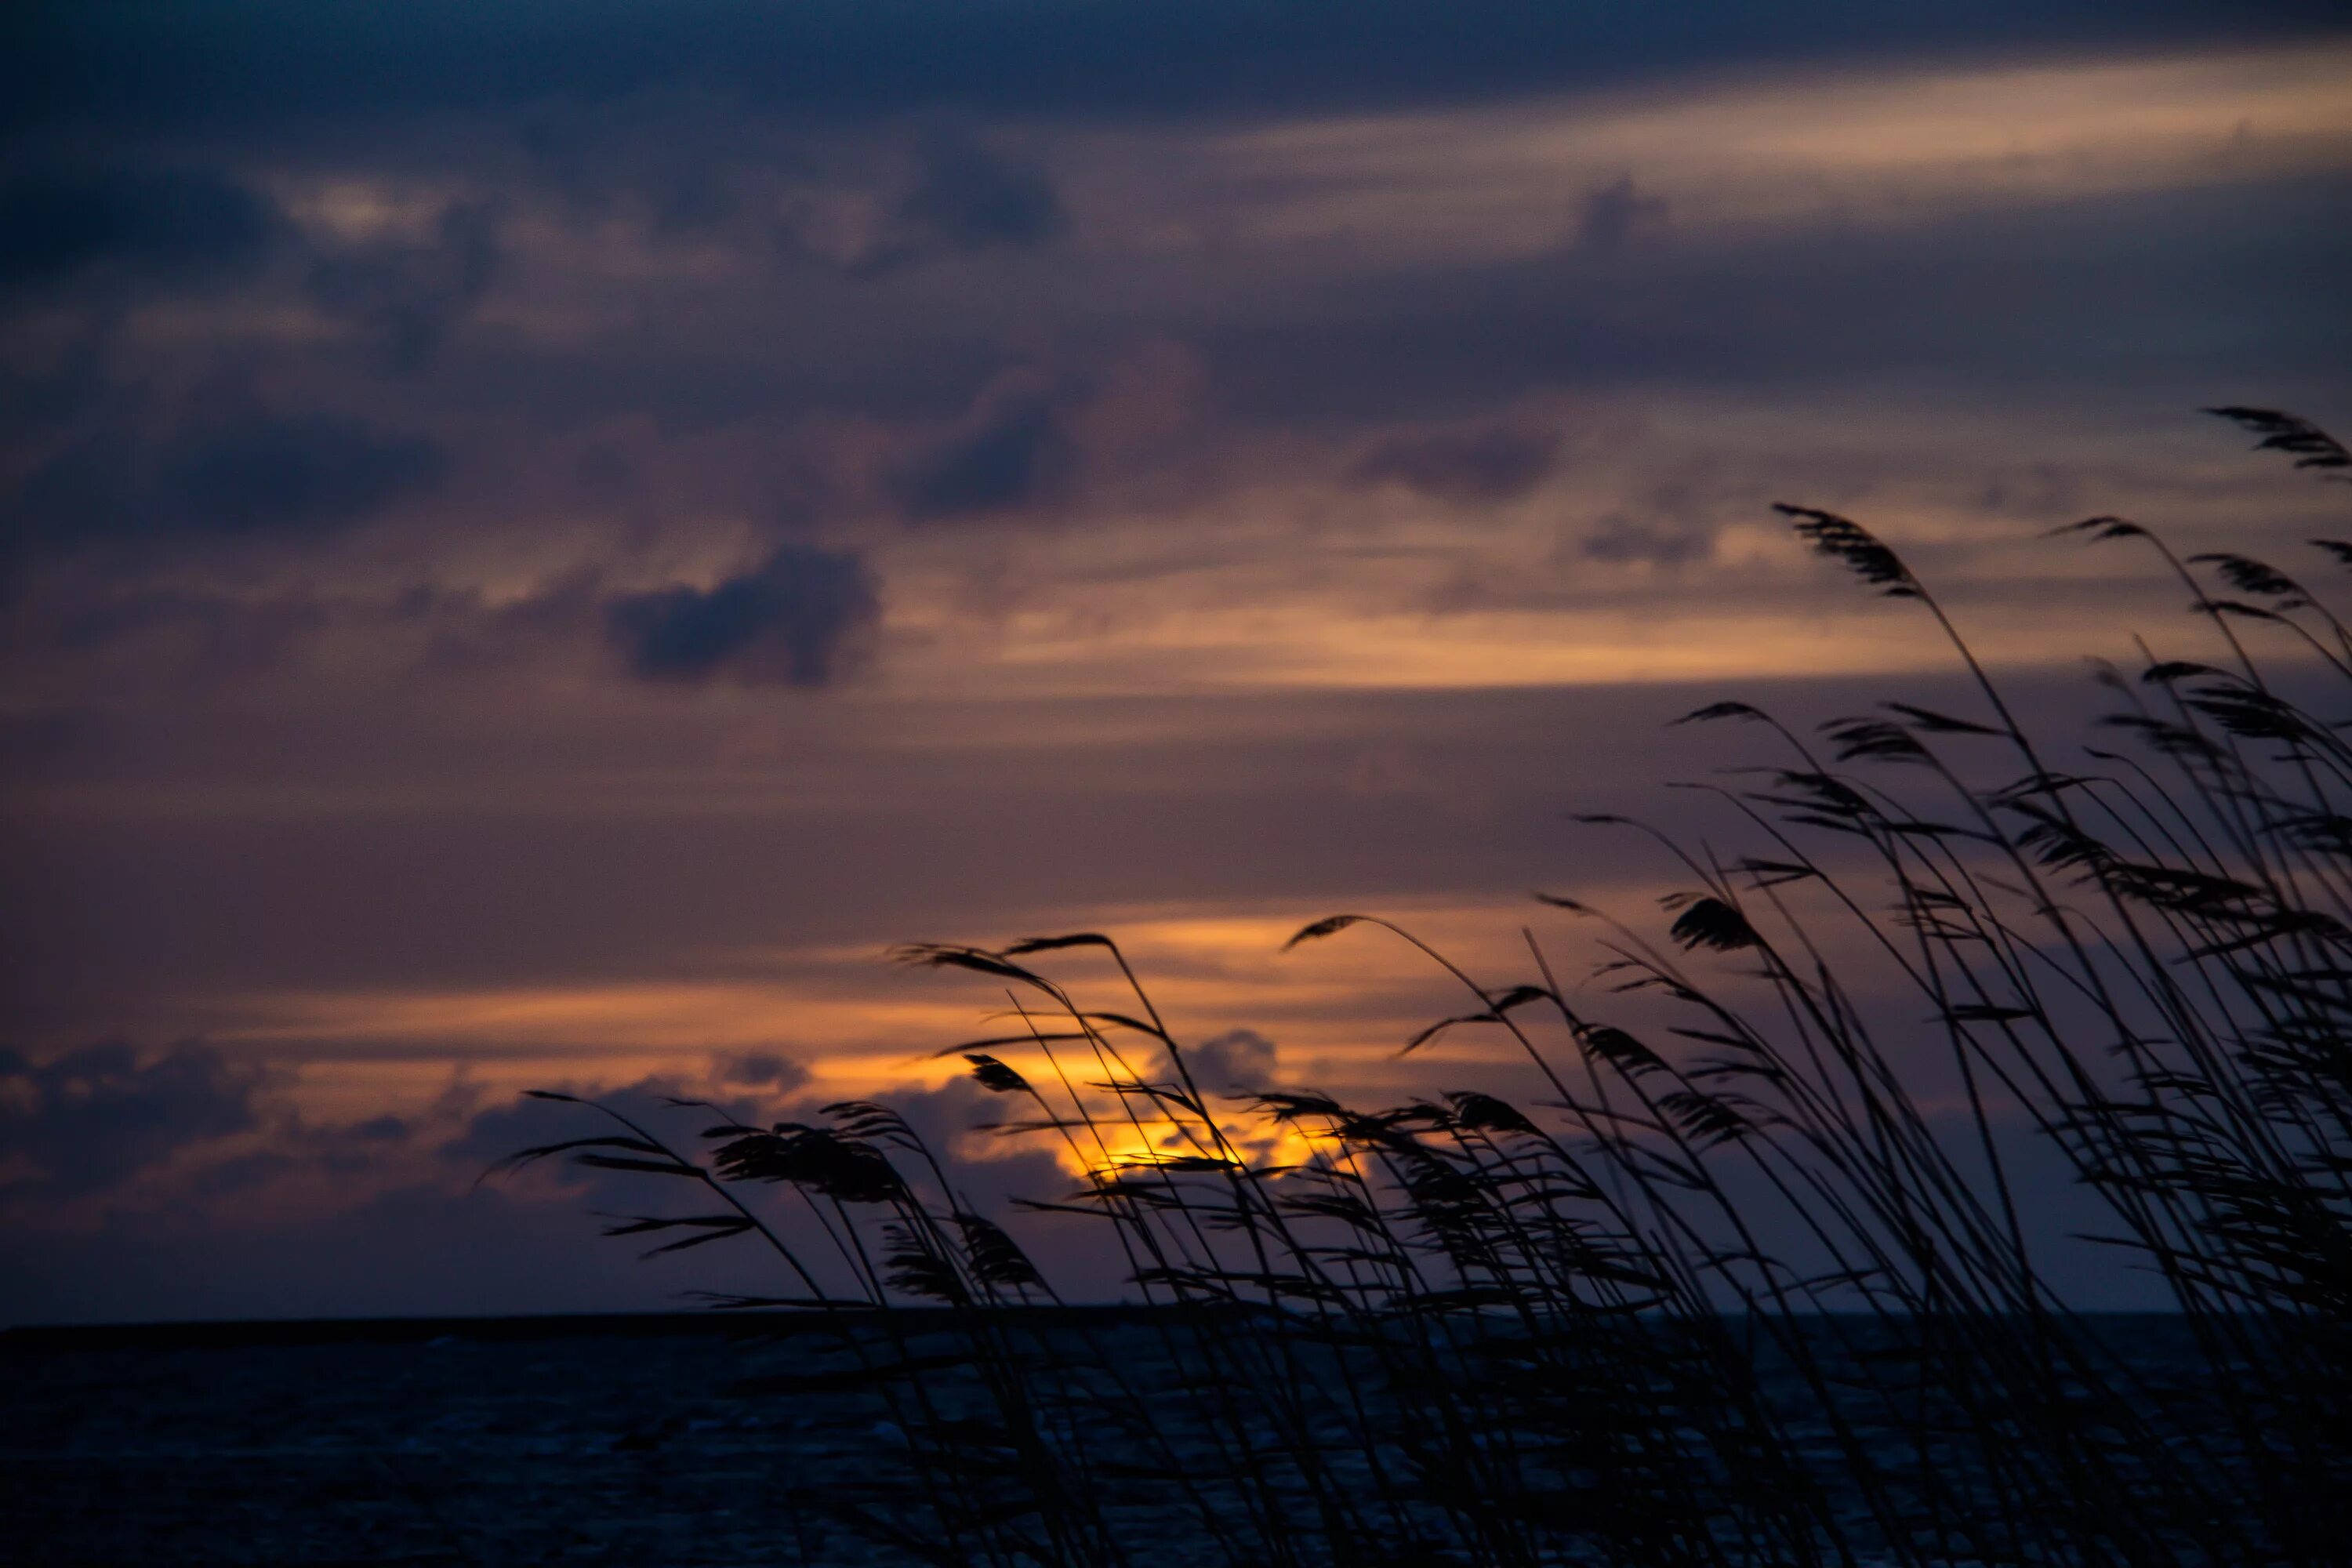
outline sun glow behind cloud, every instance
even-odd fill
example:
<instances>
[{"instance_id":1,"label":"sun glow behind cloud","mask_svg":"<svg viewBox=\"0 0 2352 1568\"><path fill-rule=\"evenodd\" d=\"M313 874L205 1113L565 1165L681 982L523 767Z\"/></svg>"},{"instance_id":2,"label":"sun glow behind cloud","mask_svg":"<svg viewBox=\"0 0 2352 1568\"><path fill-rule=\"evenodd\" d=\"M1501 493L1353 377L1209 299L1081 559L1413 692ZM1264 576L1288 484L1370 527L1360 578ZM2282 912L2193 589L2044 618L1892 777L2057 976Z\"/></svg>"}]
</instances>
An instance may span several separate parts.
<instances>
[{"instance_id":1,"label":"sun glow behind cloud","mask_svg":"<svg viewBox=\"0 0 2352 1568\"><path fill-rule=\"evenodd\" d=\"M875 950L819 947L726 955L732 977L417 991L288 991L215 996L198 1004L218 1021L212 1036L280 1051L327 1043L353 1060L474 1059L481 1069L545 1071L549 1063L593 1061L601 1075L633 1074L718 1052L782 1048L842 1092L865 1093L889 1082L934 1081L964 1069L938 1054L979 1035L1022 1031L1000 988L965 975L930 976L888 963ZM1307 917L1289 910L1111 907L1102 912L1183 1037L1202 1038L1241 1025L1278 1035L1290 1070L1332 1074L1392 1058L1402 1040L1452 1000L1444 973L1393 942L1360 939L1285 954L1283 945ZM1536 910L1525 901L1466 904L1422 899L1395 900L1388 913L1473 964L1527 964L1518 929ZM1106 965L1065 965L1087 1006L1132 1011L1136 1000ZM1051 1005L1023 995L1031 1010Z\"/></svg>"}]
</instances>

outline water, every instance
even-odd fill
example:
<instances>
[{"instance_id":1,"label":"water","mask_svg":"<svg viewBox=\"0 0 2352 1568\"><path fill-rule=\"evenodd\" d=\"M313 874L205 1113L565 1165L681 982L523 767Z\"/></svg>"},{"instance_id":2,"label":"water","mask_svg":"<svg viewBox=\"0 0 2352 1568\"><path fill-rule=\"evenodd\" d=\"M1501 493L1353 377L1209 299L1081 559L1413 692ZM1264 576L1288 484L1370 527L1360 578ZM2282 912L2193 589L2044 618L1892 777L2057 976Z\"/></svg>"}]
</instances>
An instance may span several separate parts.
<instances>
[{"instance_id":1,"label":"water","mask_svg":"<svg viewBox=\"0 0 2352 1568\"><path fill-rule=\"evenodd\" d=\"M1 1336L0 1563L14 1564L669 1564L677 1568L890 1561L806 1500L861 1496L907 1439L829 1335L731 1319L677 1319L286 1328L264 1337L246 1332ZM1105 1318L1086 1331L1144 1385L1169 1373L1139 1324ZM2155 1322L2130 1330L2136 1360L2160 1373L2185 1351L2178 1331ZM1188 1561L1185 1517L1171 1513L1154 1564ZM1165 1508L1164 1495L1138 1480L1133 1509ZM1198 1435L1177 1434L1182 1450L1203 1452Z\"/></svg>"},{"instance_id":2,"label":"water","mask_svg":"<svg viewBox=\"0 0 2352 1568\"><path fill-rule=\"evenodd\" d=\"M483 1339L450 1333L408 1342L125 1346L9 1354L0 1563L37 1564L606 1563L707 1565L840 1561L848 1545L784 1506L789 1489L854 1479L875 1443L872 1415L854 1395L779 1398L740 1392L747 1378L791 1373L808 1355L799 1340L676 1332Z\"/></svg>"}]
</instances>

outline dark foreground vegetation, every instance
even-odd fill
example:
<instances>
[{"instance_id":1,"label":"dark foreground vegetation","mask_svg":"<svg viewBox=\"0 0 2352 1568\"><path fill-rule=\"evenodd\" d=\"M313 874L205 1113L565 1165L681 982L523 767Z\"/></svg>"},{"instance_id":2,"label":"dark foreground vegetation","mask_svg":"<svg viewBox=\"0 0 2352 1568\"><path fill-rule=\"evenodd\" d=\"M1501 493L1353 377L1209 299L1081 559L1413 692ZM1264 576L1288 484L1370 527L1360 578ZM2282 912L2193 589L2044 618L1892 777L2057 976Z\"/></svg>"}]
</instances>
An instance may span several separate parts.
<instances>
[{"instance_id":1,"label":"dark foreground vegetation","mask_svg":"<svg viewBox=\"0 0 2352 1568\"><path fill-rule=\"evenodd\" d=\"M892 1553L942 1563L2183 1563L2345 1562L2352 1516L2352 744L2318 707L2352 689L2352 631L2284 572L2235 554L2181 559L2133 522L2096 517L2068 531L2148 552L2188 590L2227 657L2105 672L2112 713L2060 752L2021 722L1923 584L1888 545L1844 517L1784 506L1799 535L1878 593L1912 602L1975 683L1964 713L1895 702L1803 734L1735 701L1688 717L1754 728L1760 765L1714 794L1748 838L1736 858L1646 826L1679 869L1659 940L1560 897L1542 900L1591 924L1599 975L1570 986L1531 936L1523 979L1497 986L1373 915L1334 914L1293 939L1383 941L1459 984L1462 1006L1407 1048L1475 1028L1512 1041L1544 1088L1525 1104L1475 1090L1373 1110L1301 1091L1213 1101L1114 942L1097 934L904 950L908 963L969 972L1011 997L1001 1035L953 1047L1009 1108L1003 1132L1056 1141L1084 1184L1029 1205L1094 1223L1153 1310L1109 1330L1026 1310L1056 1295L1010 1234L968 1209L939 1158L884 1104L835 1105L823 1123L709 1127L704 1156L608 1108L604 1131L523 1153L644 1174L710 1200L614 1226L667 1248L764 1243L787 1284L754 1305L842 1315L824 1373L887 1407L861 1478L802 1500ZM2161 1282L2179 1353L2151 1360L2060 1299L2017 1172L2023 1158L2061 1161L2104 1216L2097 1237ZM2352 472L2344 447L2288 415L2218 409L2324 481ZM1073 964L1108 963L1126 999L1097 1011L1058 977ZM772 1220L762 1186L800 1212Z\"/></svg>"}]
</instances>

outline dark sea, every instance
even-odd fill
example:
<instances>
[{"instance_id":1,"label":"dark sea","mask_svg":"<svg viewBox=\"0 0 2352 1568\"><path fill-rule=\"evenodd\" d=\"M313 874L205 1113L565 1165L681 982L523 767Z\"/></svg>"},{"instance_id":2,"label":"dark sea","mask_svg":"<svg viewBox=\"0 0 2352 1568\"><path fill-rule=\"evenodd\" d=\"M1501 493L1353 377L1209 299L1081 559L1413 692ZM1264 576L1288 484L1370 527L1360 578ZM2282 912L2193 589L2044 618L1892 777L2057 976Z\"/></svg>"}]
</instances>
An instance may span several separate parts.
<instances>
[{"instance_id":1,"label":"dark sea","mask_svg":"<svg viewBox=\"0 0 2352 1568\"><path fill-rule=\"evenodd\" d=\"M0 1336L0 1563L193 1568L206 1564L624 1564L687 1567L907 1562L871 1547L804 1500L865 1489L907 1439L866 1391L833 1378L825 1338L790 1320L706 1315L13 1331ZM2150 1369L2179 1361L2179 1330L2152 1319L2117 1332ZM1178 1519L1154 1564L1190 1561Z\"/></svg>"},{"instance_id":2,"label":"dark sea","mask_svg":"<svg viewBox=\"0 0 2352 1568\"><path fill-rule=\"evenodd\" d=\"M699 1317L228 1326L0 1335L5 1428L0 1447L0 1563L32 1565L422 1564L532 1563L731 1565L862 1561L857 1543L783 1505L793 1490L855 1478L887 1440L868 1401L851 1391L782 1397L756 1391L760 1379L793 1375L809 1358L803 1337L735 1320Z\"/></svg>"}]
</instances>

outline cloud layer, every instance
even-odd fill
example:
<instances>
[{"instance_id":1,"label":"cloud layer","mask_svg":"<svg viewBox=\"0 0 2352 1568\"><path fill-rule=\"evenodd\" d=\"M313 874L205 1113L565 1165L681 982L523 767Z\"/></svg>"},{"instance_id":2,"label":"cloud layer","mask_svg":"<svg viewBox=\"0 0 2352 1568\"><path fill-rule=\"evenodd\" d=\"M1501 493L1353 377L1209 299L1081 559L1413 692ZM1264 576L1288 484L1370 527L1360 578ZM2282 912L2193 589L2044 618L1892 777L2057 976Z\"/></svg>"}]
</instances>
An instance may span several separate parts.
<instances>
[{"instance_id":1,"label":"cloud layer","mask_svg":"<svg viewBox=\"0 0 2352 1568\"><path fill-rule=\"evenodd\" d=\"M1727 761L1664 719L1723 695L1766 696L1805 723L1905 693L1958 702L1943 649L1901 605L1861 601L1780 531L1776 500L1849 510L1896 540L2032 712L2079 711L2078 658L2203 646L2147 562L2040 538L2090 512L2128 512L2194 548L2282 555L2345 531L2339 491L2258 459L2199 405L2255 403L2352 426L2340 282L2352 269L2352 40L2319 5L1574 7L1524 3L1114 5L289 6L243 2L165 12L19 6L0 29L0 881L23 894L0 911L0 1191L50 1263L14 1311L253 1310L229 1285L179 1284L200 1235L298 1300L364 1304L362 1232L415 1265L410 1306L477 1298L429 1240L443 1228L523 1259L483 1302L581 1285L543 1227L579 1191L461 1197L523 1085L689 1086L775 1109L898 1085L942 1128L981 1108L928 1058L998 1004L874 964L888 942L1118 925L1136 935L1221 1089L1293 1079L1404 1096L1436 1079L1393 1047L1450 1003L1377 953L1276 963L1286 931L1339 906L1407 911L1499 977L1521 965L1527 889L1580 883L1640 910L1671 868L1560 828L1570 808L1699 812L1653 786ZM1465 1041L1445 1069L1508 1070ZM972 1157L977 1184L1040 1172ZM333 1255L304 1296L299 1248Z\"/></svg>"},{"instance_id":2,"label":"cloud layer","mask_svg":"<svg viewBox=\"0 0 2352 1568\"><path fill-rule=\"evenodd\" d=\"M631 672L647 680L695 683L723 676L749 681L773 680L801 686L822 686L834 676L845 642L871 626L879 612L874 588L863 564L854 556L785 546L749 571L725 578L707 589L680 586L616 597L605 606L607 636L621 651Z\"/></svg>"}]
</instances>

